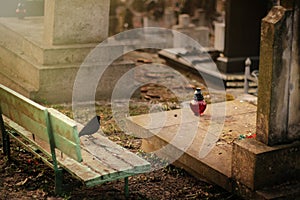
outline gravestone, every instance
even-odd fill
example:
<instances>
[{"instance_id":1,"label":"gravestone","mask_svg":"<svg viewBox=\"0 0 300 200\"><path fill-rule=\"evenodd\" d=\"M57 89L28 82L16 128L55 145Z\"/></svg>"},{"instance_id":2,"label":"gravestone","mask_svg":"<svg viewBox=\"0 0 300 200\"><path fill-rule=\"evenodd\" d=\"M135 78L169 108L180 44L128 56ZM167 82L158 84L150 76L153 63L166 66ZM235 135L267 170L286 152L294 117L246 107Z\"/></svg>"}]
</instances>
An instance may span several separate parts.
<instances>
[{"instance_id":1,"label":"gravestone","mask_svg":"<svg viewBox=\"0 0 300 200\"><path fill-rule=\"evenodd\" d=\"M172 29L180 32L187 35L192 38L196 41L203 47L208 47L210 46L209 39L209 28L204 26L195 26L195 24L190 23L191 21L190 16L187 14L180 14L178 20L179 21L178 25L174 25L172 28ZM181 47L187 45L185 44L181 44L182 41L179 39L177 35L174 35L174 46L177 47Z\"/></svg>"},{"instance_id":2,"label":"gravestone","mask_svg":"<svg viewBox=\"0 0 300 200\"><path fill-rule=\"evenodd\" d=\"M259 80L256 131L257 135L256 139L251 139L235 142L233 146L232 175L234 182L235 191L248 199L296 199L300 194L299 186L300 176L300 70L299 49L300 15L299 11L300 5L300 1L296 0L294 1L282 1L280 5L274 6L262 21L261 38Z\"/></svg>"},{"instance_id":3,"label":"gravestone","mask_svg":"<svg viewBox=\"0 0 300 200\"><path fill-rule=\"evenodd\" d=\"M293 141L300 138L300 88L299 80L300 76L299 61L299 34L298 13L280 6L274 6L268 16L263 19L262 24L262 35L261 56L259 76L260 82L258 95L259 97L258 106L257 131L259 140L268 145L280 144Z\"/></svg>"},{"instance_id":4,"label":"gravestone","mask_svg":"<svg viewBox=\"0 0 300 200\"><path fill-rule=\"evenodd\" d=\"M191 19L191 22L197 26L206 26L207 24L207 22L205 14L205 10L200 8L198 9L196 9L194 13L194 15Z\"/></svg>"},{"instance_id":5,"label":"gravestone","mask_svg":"<svg viewBox=\"0 0 300 200\"><path fill-rule=\"evenodd\" d=\"M214 40L214 48L217 50L221 52L224 51L225 34L225 23L223 22L214 22L215 29L214 32L215 35L213 36L215 37Z\"/></svg>"},{"instance_id":6,"label":"gravestone","mask_svg":"<svg viewBox=\"0 0 300 200\"><path fill-rule=\"evenodd\" d=\"M261 20L267 13L268 1L254 0L227 0L226 3L225 28L225 40L224 45L223 56L219 57L217 61L217 65L220 71L227 73L235 73L244 71L244 62L247 57L250 57L253 62L251 70L259 68L258 67L259 47L260 43L260 24Z\"/></svg>"}]
</instances>

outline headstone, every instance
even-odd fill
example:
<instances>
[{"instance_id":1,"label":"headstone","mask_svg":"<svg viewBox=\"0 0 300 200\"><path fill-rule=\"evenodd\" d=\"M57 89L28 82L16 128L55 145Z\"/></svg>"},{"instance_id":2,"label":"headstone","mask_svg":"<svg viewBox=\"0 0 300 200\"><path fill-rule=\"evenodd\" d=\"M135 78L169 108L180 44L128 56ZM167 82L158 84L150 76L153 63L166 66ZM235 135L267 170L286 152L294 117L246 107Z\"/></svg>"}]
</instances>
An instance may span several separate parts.
<instances>
[{"instance_id":1,"label":"headstone","mask_svg":"<svg viewBox=\"0 0 300 200\"><path fill-rule=\"evenodd\" d=\"M221 22L215 22L214 24L215 28L214 32L215 36L214 41L214 48L217 50L222 52L224 50L225 36L225 23Z\"/></svg>"},{"instance_id":2,"label":"headstone","mask_svg":"<svg viewBox=\"0 0 300 200\"><path fill-rule=\"evenodd\" d=\"M170 28L174 25L176 24L175 13L173 8L172 7L168 7L165 9L164 18L164 24L165 28Z\"/></svg>"},{"instance_id":3,"label":"headstone","mask_svg":"<svg viewBox=\"0 0 300 200\"><path fill-rule=\"evenodd\" d=\"M221 13L224 12L225 8L226 0L216 0L216 11L217 13Z\"/></svg>"},{"instance_id":4,"label":"headstone","mask_svg":"<svg viewBox=\"0 0 300 200\"><path fill-rule=\"evenodd\" d=\"M179 27L182 28L186 28L190 26L190 16L187 14L181 14L183 15L179 15Z\"/></svg>"},{"instance_id":5,"label":"headstone","mask_svg":"<svg viewBox=\"0 0 300 200\"><path fill-rule=\"evenodd\" d=\"M195 10L194 16L191 18L191 22L197 26L205 26L207 25L205 13L205 10L200 8L200 9Z\"/></svg>"},{"instance_id":6,"label":"headstone","mask_svg":"<svg viewBox=\"0 0 300 200\"><path fill-rule=\"evenodd\" d=\"M45 6L44 27L45 31L44 36L44 40L45 44L51 45L72 44L93 43L97 43L102 41L107 38L108 34L109 12L109 8L110 0L45 0Z\"/></svg>"},{"instance_id":7,"label":"headstone","mask_svg":"<svg viewBox=\"0 0 300 200\"><path fill-rule=\"evenodd\" d=\"M225 28L225 37L224 50L223 52L224 58L218 59L217 64L218 68L223 72L228 73L235 73L244 71L244 62L247 57L250 57L253 62L252 69L257 69L258 67L259 48L260 42L260 26L261 20L267 13L268 1L254 0L227 0L226 3Z\"/></svg>"},{"instance_id":8,"label":"headstone","mask_svg":"<svg viewBox=\"0 0 300 200\"><path fill-rule=\"evenodd\" d=\"M300 90L299 83L300 77L299 46L299 33L300 29L299 8L300 1L296 0L290 0L294 5L290 7L283 7L278 4L272 8L268 14L262 21L261 37L260 58L259 81L258 95L256 139L247 139L234 142L233 146L232 161L232 178L234 190L247 199L297 199L299 196L299 185L297 185L300 175Z\"/></svg>"},{"instance_id":9,"label":"headstone","mask_svg":"<svg viewBox=\"0 0 300 200\"><path fill-rule=\"evenodd\" d=\"M191 20L189 15L187 14L180 14L178 19L179 23L178 25L174 25L172 28L175 30L187 35L188 36L192 38L196 41L202 46L204 47L208 47L210 46L209 39L209 28L204 26L195 26L195 24L190 23ZM184 43L187 41L181 41L177 34L175 34L174 37L174 47L180 47L188 45Z\"/></svg>"},{"instance_id":10,"label":"headstone","mask_svg":"<svg viewBox=\"0 0 300 200\"><path fill-rule=\"evenodd\" d=\"M294 141L300 138L300 90L299 45L299 1L297 1L297 7L293 10L287 9L281 6L274 6L267 16L262 20L262 37L260 53L259 86L258 96L257 131L257 139L268 145L275 145Z\"/></svg>"},{"instance_id":11,"label":"headstone","mask_svg":"<svg viewBox=\"0 0 300 200\"><path fill-rule=\"evenodd\" d=\"M190 24L190 16L187 14L180 14L178 18L178 24L173 26L172 29L173 29L188 36L193 38L193 33L195 26L194 24ZM176 34L174 36L174 47L181 47L186 45L185 42L186 41L181 41L181 37Z\"/></svg>"}]
</instances>

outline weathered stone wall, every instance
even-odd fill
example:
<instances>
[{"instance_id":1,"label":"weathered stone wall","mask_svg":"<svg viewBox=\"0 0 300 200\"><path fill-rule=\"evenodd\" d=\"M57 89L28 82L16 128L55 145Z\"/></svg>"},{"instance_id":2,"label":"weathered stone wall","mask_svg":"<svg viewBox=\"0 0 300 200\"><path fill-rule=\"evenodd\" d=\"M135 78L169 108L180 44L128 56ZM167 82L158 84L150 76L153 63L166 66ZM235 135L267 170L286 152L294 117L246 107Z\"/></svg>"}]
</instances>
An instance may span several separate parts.
<instances>
[{"instance_id":1,"label":"weathered stone wall","mask_svg":"<svg viewBox=\"0 0 300 200\"><path fill-rule=\"evenodd\" d=\"M100 42L107 38L108 34L109 12L109 8L110 0L62 0L45 0L45 20L44 18L45 26L45 31L44 35L45 43L51 45L88 43L95 43Z\"/></svg>"}]
</instances>

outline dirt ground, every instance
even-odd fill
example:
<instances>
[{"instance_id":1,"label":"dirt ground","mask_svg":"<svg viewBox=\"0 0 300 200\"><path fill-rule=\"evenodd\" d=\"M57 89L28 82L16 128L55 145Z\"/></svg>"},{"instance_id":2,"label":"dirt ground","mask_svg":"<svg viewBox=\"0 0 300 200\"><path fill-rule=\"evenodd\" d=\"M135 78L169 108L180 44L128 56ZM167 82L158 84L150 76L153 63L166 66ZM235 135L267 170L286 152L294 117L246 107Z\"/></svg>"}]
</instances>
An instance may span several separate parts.
<instances>
[{"instance_id":1,"label":"dirt ground","mask_svg":"<svg viewBox=\"0 0 300 200\"><path fill-rule=\"evenodd\" d=\"M79 182L66 173L64 173L64 184L69 189L67 193L60 197L54 194L54 180L53 171L41 161L35 158L29 153L21 147L17 145L13 142L11 147L12 153L12 158L9 163L3 155L1 146L0 163L0 200L15 199L46 199L50 200L59 199L125 199L123 190L124 184L123 180L108 183L92 188L87 188ZM130 177L129 180L130 195L129 199L225 199L237 199L237 197L218 187L196 179L188 174L184 170L169 166L163 169L146 174Z\"/></svg>"},{"instance_id":2,"label":"dirt ground","mask_svg":"<svg viewBox=\"0 0 300 200\"><path fill-rule=\"evenodd\" d=\"M40 160L34 157L21 146L12 140L11 149L11 162L3 155L2 140L0 144L0 200L15 199L45 199L49 200L62 199L125 199L123 188L125 184L123 180L106 183L94 188L87 188L67 173L64 173L64 186L68 188L66 194L57 197L54 193L54 171L46 165ZM240 198L226 191L219 187L197 179L190 175L182 169L170 165L162 169L145 174L129 177L130 199L211 199L235 200ZM138 138L129 137L121 131L114 124L109 107L109 105L97 103L97 112L102 113L103 121L101 127L103 131L110 139L133 152L139 151L142 141ZM175 104L171 93L165 88L159 88L154 85L150 85L142 89L142 96L131 110L134 115L148 112L149 106L136 106L148 102L159 101L165 105L161 110L177 109L176 101ZM139 54L137 55L129 55L128 59L136 60L142 58L142 61L148 60L157 62L160 59L155 55ZM72 117L70 107L63 105L47 105L57 109L69 116ZM191 80L192 87L199 87L204 85L194 80Z\"/></svg>"}]
</instances>

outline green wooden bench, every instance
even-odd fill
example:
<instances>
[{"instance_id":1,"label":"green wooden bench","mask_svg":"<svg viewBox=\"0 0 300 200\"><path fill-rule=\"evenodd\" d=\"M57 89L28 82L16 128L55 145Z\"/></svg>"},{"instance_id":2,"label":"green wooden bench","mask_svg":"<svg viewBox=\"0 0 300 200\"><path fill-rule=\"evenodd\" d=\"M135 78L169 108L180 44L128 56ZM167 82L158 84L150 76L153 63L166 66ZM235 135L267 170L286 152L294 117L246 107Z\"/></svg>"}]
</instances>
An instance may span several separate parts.
<instances>
[{"instance_id":1,"label":"green wooden bench","mask_svg":"<svg viewBox=\"0 0 300 200\"><path fill-rule=\"evenodd\" d=\"M133 153L118 145L101 135L96 133L90 136L78 137L78 129L83 126L54 109L50 108L46 108L36 103L14 91L0 84L0 122L3 144L3 150L5 155L10 159L10 137L14 138L35 155L43 160L48 165L54 169L55 179L55 192L60 195L63 191L63 169L82 181L86 186L91 187L106 182L124 178L125 180L125 195L128 196L128 177L136 174L148 172L150 168L150 164ZM12 128L17 134L6 131L4 126Z\"/></svg>"}]
</instances>

